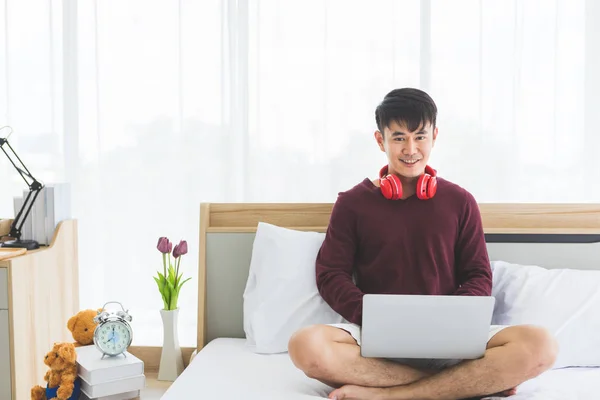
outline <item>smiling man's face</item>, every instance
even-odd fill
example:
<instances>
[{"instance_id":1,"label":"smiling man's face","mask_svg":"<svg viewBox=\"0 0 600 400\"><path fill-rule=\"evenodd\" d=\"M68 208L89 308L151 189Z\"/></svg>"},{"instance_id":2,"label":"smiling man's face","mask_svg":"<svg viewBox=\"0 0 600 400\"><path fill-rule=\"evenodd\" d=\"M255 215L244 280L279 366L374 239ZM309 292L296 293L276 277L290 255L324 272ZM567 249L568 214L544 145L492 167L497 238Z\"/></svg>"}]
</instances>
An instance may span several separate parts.
<instances>
[{"instance_id":1,"label":"smiling man's face","mask_svg":"<svg viewBox=\"0 0 600 400\"><path fill-rule=\"evenodd\" d=\"M434 129L431 123L422 124L415 130L410 132L405 124L392 121L389 125L384 128L383 134L379 131L375 132L375 137L381 150L385 152L388 158L389 165L389 169L388 173L395 174L408 179L417 178L424 173L425 168L427 164L438 133L437 127Z\"/></svg>"}]
</instances>

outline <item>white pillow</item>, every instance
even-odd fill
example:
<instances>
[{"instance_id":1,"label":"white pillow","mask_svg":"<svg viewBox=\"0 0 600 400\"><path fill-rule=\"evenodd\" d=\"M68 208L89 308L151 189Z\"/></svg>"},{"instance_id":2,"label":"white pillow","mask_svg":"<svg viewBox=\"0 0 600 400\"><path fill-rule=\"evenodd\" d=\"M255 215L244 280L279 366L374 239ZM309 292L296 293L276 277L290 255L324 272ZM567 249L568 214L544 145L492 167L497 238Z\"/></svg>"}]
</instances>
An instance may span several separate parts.
<instances>
[{"instance_id":1,"label":"white pillow","mask_svg":"<svg viewBox=\"0 0 600 400\"><path fill-rule=\"evenodd\" d=\"M559 344L559 352L553 369L576 366L583 367L600 366L600 271L565 269L546 269L538 266L513 264L503 261L493 261L492 265L493 275L493 287L492 294L496 299L496 303L492 323L503 325L532 324L546 327L556 337Z\"/></svg>"},{"instance_id":2,"label":"white pillow","mask_svg":"<svg viewBox=\"0 0 600 400\"><path fill-rule=\"evenodd\" d=\"M267 354L287 352L288 340L296 330L311 324L326 324L347 322L326 303L319 294L316 284L315 264L317 255L325 237L325 233L297 231L261 222L258 225L253 247L249 274L243 297L244 325L248 346L253 347L254 352Z\"/></svg>"}]
</instances>

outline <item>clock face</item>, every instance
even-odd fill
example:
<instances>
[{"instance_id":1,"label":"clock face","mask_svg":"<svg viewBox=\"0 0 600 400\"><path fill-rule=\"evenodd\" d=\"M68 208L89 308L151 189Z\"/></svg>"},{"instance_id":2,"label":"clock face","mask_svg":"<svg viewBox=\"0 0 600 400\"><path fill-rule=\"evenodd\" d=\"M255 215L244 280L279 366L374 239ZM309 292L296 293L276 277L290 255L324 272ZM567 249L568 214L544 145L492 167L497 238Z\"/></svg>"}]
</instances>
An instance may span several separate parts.
<instances>
[{"instance_id":1,"label":"clock face","mask_svg":"<svg viewBox=\"0 0 600 400\"><path fill-rule=\"evenodd\" d=\"M109 355L116 355L125 351L130 343L131 339L130 332L126 325L120 322L113 321L109 321L99 326L95 334L96 342L97 346L105 353Z\"/></svg>"}]
</instances>

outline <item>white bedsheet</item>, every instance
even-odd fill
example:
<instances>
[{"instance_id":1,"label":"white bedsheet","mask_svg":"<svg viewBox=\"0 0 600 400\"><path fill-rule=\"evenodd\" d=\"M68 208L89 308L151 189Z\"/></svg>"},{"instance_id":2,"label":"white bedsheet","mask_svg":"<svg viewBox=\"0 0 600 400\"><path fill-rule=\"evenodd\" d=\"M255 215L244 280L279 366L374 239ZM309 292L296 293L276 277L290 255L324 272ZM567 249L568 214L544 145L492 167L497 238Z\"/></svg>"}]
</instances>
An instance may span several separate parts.
<instances>
[{"instance_id":1,"label":"white bedsheet","mask_svg":"<svg viewBox=\"0 0 600 400\"><path fill-rule=\"evenodd\" d=\"M171 386L161 400L208 399L242 399L247 400L280 399L325 399L332 389L328 386L307 377L293 365L287 354L259 355L246 348L244 339L219 338L209 343L194 359L181 375ZM600 368L578 368L576 369L552 370L520 386L517 395L502 399L511 400L588 400L600 398Z\"/></svg>"}]
</instances>

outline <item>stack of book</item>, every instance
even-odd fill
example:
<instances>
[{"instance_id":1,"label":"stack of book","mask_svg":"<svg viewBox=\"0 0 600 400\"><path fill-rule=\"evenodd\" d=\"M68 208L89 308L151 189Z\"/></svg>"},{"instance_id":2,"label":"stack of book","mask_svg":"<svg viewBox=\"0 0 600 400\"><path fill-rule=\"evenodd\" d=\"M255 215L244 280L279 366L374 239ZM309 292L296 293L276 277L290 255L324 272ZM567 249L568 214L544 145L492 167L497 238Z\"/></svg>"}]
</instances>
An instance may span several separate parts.
<instances>
[{"instance_id":1,"label":"stack of book","mask_svg":"<svg viewBox=\"0 0 600 400\"><path fill-rule=\"evenodd\" d=\"M41 245L49 245L55 230L59 222L72 218L71 201L71 193L70 184L66 183L51 183L46 185L39 193L32 206L29 214L22 227L21 239L26 240L35 240ZM13 202L15 218L23 205L28 194L28 190L25 190L22 197L14 197Z\"/></svg>"},{"instance_id":2,"label":"stack of book","mask_svg":"<svg viewBox=\"0 0 600 400\"><path fill-rule=\"evenodd\" d=\"M137 398L140 394L140 390L145 387L144 365L142 361L127 351L122 355L111 357L106 356L102 359L102 353L93 345L76 347L77 354L78 372L81 383L81 393L80 400L100 399L105 400L125 400Z\"/></svg>"}]
</instances>

